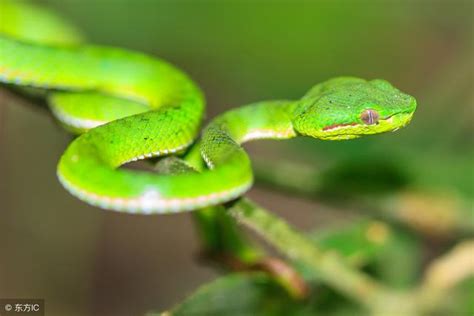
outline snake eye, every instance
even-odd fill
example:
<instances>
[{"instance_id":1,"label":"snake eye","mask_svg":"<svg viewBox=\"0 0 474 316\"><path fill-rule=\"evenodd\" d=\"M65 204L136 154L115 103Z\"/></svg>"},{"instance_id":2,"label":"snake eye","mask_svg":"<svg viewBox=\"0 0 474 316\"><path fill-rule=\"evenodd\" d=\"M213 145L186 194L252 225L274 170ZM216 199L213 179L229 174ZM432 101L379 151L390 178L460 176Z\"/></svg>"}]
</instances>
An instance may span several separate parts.
<instances>
[{"instance_id":1,"label":"snake eye","mask_svg":"<svg viewBox=\"0 0 474 316\"><path fill-rule=\"evenodd\" d=\"M360 117L363 122L368 125L372 125L377 124L379 119L379 115L377 111L371 109L367 109L362 112Z\"/></svg>"}]
</instances>

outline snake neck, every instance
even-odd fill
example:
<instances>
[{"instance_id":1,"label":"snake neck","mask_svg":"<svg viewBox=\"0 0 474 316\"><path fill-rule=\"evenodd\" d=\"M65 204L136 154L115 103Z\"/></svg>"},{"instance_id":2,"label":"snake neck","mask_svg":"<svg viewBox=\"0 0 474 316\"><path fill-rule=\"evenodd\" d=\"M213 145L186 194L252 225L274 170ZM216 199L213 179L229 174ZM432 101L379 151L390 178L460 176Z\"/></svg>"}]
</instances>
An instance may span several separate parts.
<instances>
[{"instance_id":1,"label":"snake neck","mask_svg":"<svg viewBox=\"0 0 474 316\"><path fill-rule=\"evenodd\" d=\"M207 164L210 168L226 165L231 161L240 166L250 164L249 160L245 152L240 145L246 142L259 139L287 139L295 137L296 133L293 127L292 120L292 116L296 103L288 100L262 102L246 106L227 112L214 120L206 129L203 134L201 149L201 154Z\"/></svg>"},{"instance_id":2,"label":"snake neck","mask_svg":"<svg viewBox=\"0 0 474 316\"><path fill-rule=\"evenodd\" d=\"M293 113L297 103L289 100L278 100L274 101L265 101L256 103L229 111L217 118L208 126L208 130L213 129L217 129L229 135L236 143L241 144L250 141L260 139L288 139L296 136L292 121Z\"/></svg>"}]
</instances>

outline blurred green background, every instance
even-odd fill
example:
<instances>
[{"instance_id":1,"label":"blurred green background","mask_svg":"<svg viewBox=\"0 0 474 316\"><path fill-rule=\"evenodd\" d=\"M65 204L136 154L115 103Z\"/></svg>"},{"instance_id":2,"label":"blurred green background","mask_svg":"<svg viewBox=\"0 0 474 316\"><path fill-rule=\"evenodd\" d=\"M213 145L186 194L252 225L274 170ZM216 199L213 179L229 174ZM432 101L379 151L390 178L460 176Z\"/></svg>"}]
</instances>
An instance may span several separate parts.
<instances>
[{"instance_id":1,"label":"blurred green background","mask_svg":"<svg viewBox=\"0 0 474 316\"><path fill-rule=\"evenodd\" d=\"M463 220L474 225L472 209L473 187L473 107L474 5L472 1L448 0L328 1L226 1L38 0L78 26L92 43L112 45L143 51L170 61L188 73L202 87L208 102L207 120L230 108L260 100L301 97L312 85L334 76L348 75L389 80L397 87L417 98L419 106L411 125L399 132L347 142L322 142L308 139L280 142L257 142L247 147L259 166L267 162L290 162L319 170L350 164L355 169L373 171L328 173L341 176L334 190L340 185L349 184L346 188L372 192L375 186L399 187L406 186L465 201L468 211ZM45 297L48 315L137 315L149 309L165 309L177 303L201 284L216 277L219 271L198 261L199 245L190 214L144 217L105 212L77 201L61 188L55 177L55 164L71 137L33 104L2 89L0 93L0 259L0 297ZM319 197L308 200L293 194L283 194L258 184L250 193L251 197L304 230L336 225L359 217L358 213L342 209ZM432 253L449 244L449 240L429 242L425 252ZM429 210L436 202L428 198L425 207Z\"/></svg>"}]
</instances>

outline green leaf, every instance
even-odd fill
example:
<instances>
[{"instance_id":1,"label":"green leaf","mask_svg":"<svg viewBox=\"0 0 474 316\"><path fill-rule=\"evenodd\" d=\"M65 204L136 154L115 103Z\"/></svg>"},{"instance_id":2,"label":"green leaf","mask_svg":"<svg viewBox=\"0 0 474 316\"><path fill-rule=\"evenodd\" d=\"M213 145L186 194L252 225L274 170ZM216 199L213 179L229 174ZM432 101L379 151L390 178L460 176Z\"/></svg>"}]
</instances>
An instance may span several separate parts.
<instances>
[{"instance_id":1,"label":"green leaf","mask_svg":"<svg viewBox=\"0 0 474 316\"><path fill-rule=\"evenodd\" d=\"M311 232L310 237L321 250L328 251L336 251L341 255L352 265L356 267L362 267L376 275L376 277L391 286L398 288L405 288L413 284L419 272L420 256L420 246L419 241L414 235L403 229L389 225L381 221L368 219L363 219L345 226L323 231ZM314 276L308 275L308 271L297 262L298 270L307 278L314 279ZM397 269L393 269L392 262L397 262Z\"/></svg>"},{"instance_id":2,"label":"green leaf","mask_svg":"<svg viewBox=\"0 0 474 316\"><path fill-rule=\"evenodd\" d=\"M390 243L393 238L392 229L383 222L365 219L350 224L343 227L338 227L330 230L314 232L310 234L310 238L314 241L319 248L325 251L336 251L352 264L359 267L364 265L374 260Z\"/></svg>"},{"instance_id":3,"label":"green leaf","mask_svg":"<svg viewBox=\"0 0 474 316\"><path fill-rule=\"evenodd\" d=\"M297 315L301 316L310 315L317 315L314 305L307 301L297 301L288 296L285 290L264 273L236 273L221 277L212 282L205 285L200 288L192 295L186 299L182 303L171 310L162 314L168 316L192 316L196 315L217 316L221 315L230 316L259 315L278 316Z\"/></svg>"},{"instance_id":4,"label":"green leaf","mask_svg":"<svg viewBox=\"0 0 474 316\"><path fill-rule=\"evenodd\" d=\"M394 227L392 230L392 237L390 241L375 260L373 270L376 274L377 278L389 286L399 289L406 289L414 286L420 273L421 259L422 252L419 238L408 230ZM396 263L396 267L394 270L394 263Z\"/></svg>"},{"instance_id":5,"label":"green leaf","mask_svg":"<svg viewBox=\"0 0 474 316\"><path fill-rule=\"evenodd\" d=\"M346 225L322 230L317 230L308 234L308 238L313 242L317 248L325 252L336 252L343 257L351 265L358 268L365 267L377 261L392 241L393 237L393 233L390 227L386 224L379 221L368 219L361 219L357 221ZM294 266L304 279L319 283L320 276L316 275L312 269L302 262L295 260Z\"/></svg>"}]
</instances>

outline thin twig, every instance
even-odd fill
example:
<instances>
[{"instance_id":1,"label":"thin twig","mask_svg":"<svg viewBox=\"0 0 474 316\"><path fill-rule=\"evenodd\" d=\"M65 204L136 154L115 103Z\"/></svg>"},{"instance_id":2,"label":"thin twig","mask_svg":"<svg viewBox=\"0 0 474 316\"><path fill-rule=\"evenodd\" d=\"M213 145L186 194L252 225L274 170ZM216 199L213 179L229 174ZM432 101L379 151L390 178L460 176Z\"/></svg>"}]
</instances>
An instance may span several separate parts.
<instances>
[{"instance_id":1,"label":"thin twig","mask_svg":"<svg viewBox=\"0 0 474 316\"><path fill-rule=\"evenodd\" d=\"M380 284L366 275L348 266L340 256L334 252L323 252L314 246L314 244L296 231L283 220L246 199L242 199L229 209L229 213L239 222L250 228L256 232L274 247L287 256L292 259L302 261L314 270L322 281L363 305L372 309L373 305L378 305L378 301L381 297L385 297L387 290Z\"/></svg>"}]
</instances>

